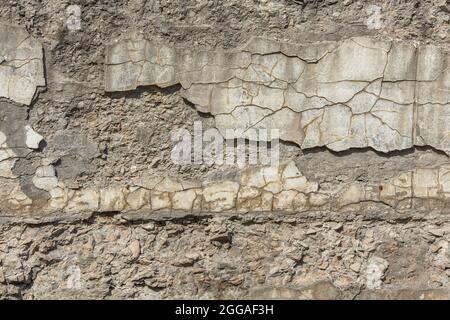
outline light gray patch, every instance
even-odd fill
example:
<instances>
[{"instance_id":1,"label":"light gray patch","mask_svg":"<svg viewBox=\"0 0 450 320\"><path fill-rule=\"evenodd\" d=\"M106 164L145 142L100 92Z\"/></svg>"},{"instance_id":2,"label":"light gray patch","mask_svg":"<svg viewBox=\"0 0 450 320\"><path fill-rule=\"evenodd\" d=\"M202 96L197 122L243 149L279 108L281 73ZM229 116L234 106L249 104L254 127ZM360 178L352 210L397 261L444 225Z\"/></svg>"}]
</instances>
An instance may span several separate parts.
<instances>
[{"instance_id":1,"label":"light gray patch","mask_svg":"<svg viewBox=\"0 0 450 320\"><path fill-rule=\"evenodd\" d=\"M99 156L100 154L96 143L91 140L85 135L68 133L57 132L55 136L49 140L48 145L49 152L53 152L57 155L61 157L68 155L78 155L84 159L93 159Z\"/></svg>"}]
</instances>

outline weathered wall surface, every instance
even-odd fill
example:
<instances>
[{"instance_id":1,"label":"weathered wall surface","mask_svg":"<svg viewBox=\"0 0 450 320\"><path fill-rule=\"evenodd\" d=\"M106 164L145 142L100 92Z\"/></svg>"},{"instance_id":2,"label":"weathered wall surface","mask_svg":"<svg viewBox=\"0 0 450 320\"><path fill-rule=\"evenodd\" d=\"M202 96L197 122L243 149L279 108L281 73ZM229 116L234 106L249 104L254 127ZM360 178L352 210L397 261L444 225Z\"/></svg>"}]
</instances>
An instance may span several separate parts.
<instances>
[{"instance_id":1,"label":"weathered wall surface","mask_svg":"<svg viewBox=\"0 0 450 320\"><path fill-rule=\"evenodd\" d=\"M445 1L287 1L77 1L0 3L0 298L300 298L305 299L450 298L450 159L450 4ZM280 129L279 165L238 165L201 162L180 165L173 161L171 133L180 127L191 133L197 121L221 137L231 129L239 129L232 138L247 139L250 149L254 142L271 141L271 137L255 135L255 129Z\"/></svg>"}]
</instances>

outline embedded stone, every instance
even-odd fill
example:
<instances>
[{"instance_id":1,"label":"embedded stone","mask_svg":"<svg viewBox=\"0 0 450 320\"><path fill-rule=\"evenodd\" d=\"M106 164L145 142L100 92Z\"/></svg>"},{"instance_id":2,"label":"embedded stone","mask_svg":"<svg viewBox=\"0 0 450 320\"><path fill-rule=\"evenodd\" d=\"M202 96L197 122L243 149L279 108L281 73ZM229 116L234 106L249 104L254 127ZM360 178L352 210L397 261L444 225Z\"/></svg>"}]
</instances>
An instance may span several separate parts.
<instances>
[{"instance_id":1,"label":"embedded stone","mask_svg":"<svg viewBox=\"0 0 450 320\"><path fill-rule=\"evenodd\" d=\"M100 199L99 212L107 212L120 211L124 210L127 204L126 202L123 188L119 186L110 186L112 187L105 188L100 190Z\"/></svg>"},{"instance_id":2,"label":"embedded stone","mask_svg":"<svg viewBox=\"0 0 450 320\"><path fill-rule=\"evenodd\" d=\"M194 202L197 197L197 192L193 189L188 189L190 190L186 190L175 192L172 198L173 207L171 207L175 210L193 211Z\"/></svg>"}]
</instances>

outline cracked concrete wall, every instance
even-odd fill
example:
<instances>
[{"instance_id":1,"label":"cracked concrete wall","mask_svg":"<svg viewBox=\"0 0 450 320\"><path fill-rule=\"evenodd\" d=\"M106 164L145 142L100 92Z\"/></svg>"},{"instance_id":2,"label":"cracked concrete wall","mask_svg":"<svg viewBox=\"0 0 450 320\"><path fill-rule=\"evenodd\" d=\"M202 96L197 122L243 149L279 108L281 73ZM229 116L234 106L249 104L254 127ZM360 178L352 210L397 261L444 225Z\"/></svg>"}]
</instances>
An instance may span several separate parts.
<instances>
[{"instance_id":1,"label":"cracked concrete wall","mask_svg":"<svg viewBox=\"0 0 450 320\"><path fill-rule=\"evenodd\" d=\"M229 7L226 2L212 3L183 2L183 10L166 1L135 2L77 3L82 10L80 30L69 29L65 2L49 1L45 7L30 1L9 8L0 4L0 298L187 298L256 298L260 297L313 299L388 298L449 298L450 264L448 211L450 200L450 112L450 61L448 4L444 1L399 4L385 3L384 27L374 30L368 27L364 1L260 2L240 1ZM201 121L205 129L215 128L224 136L227 129L281 129L280 164L276 166L249 165L245 168L215 164L176 165L170 158L170 132L180 127L192 131L194 121ZM244 21L241 13L257 10ZM177 27L176 18L189 24ZM412 22L401 22L406 15ZM319 27L328 32L314 32Z\"/></svg>"}]
</instances>

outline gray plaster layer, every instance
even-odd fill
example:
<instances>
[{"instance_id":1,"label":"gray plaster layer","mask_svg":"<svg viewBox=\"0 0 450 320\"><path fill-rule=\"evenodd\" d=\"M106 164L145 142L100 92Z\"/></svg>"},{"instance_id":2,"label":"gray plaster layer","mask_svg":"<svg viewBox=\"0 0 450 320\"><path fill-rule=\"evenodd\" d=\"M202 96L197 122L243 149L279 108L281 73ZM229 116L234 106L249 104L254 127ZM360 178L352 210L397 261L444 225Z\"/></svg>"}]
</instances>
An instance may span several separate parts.
<instances>
[{"instance_id":1,"label":"gray plaster layer","mask_svg":"<svg viewBox=\"0 0 450 320\"><path fill-rule=\"evenodd\" d=\"M106 91L122 91L133 90L140 86L154 85L164 87L181 83L182 95L196 106L199 111L212 114L215 118L217 128L225 137L227 129L243 129L250 140L258 139L250 135L252 128L280 129L282 140L294 142L304 149L326 146L334 151L370 147L383 152L408 149L416 145L422 146L427 145L449 153L450 118L448 112L450 101L450 55L440 48L432 45L418 46L405 42L383 41L367 37L359 37L337 42L328 42L309 45L299 45L258 38L254 38L239 51L199 51L172 47L141 39L132 39L116 43L108 47L106 59ZM426 121L431 118L436 120L436 125Z\"/></svg>"},{"instance_id":2,"label":"gray plaster layer","mask_svg":"<svg viewBox=\"0 0 450 320\"><path fill-rule=\"evenodd\" d=\"M8 24L0 21L0 96L21 104L30 105L38 87L42 87L46 84L44 75L43 58L43 51L42 46L39 42L29 35L25 29L21 27Z\"/></svg>"}]
</instances>

